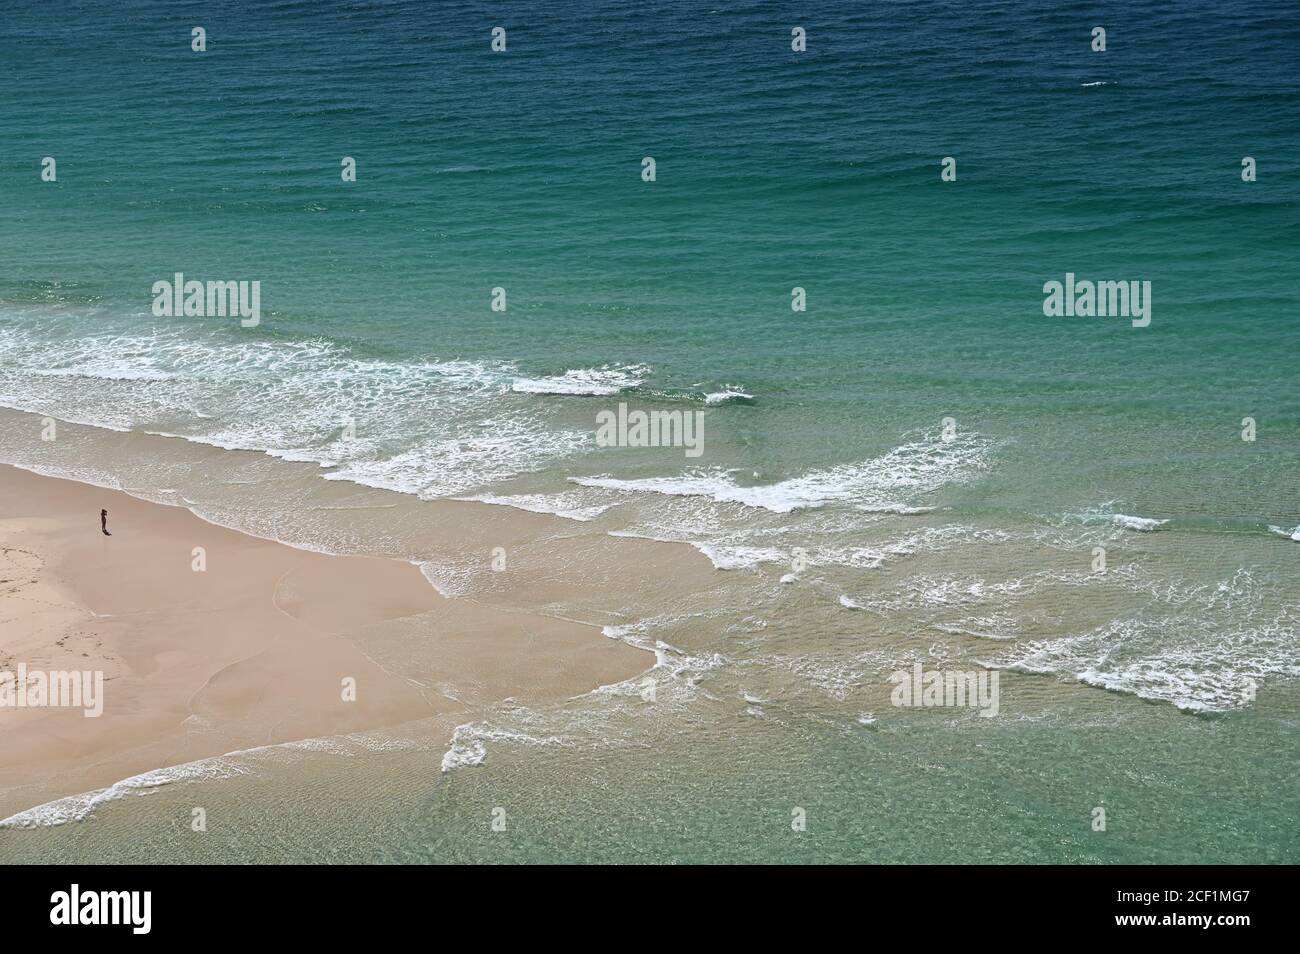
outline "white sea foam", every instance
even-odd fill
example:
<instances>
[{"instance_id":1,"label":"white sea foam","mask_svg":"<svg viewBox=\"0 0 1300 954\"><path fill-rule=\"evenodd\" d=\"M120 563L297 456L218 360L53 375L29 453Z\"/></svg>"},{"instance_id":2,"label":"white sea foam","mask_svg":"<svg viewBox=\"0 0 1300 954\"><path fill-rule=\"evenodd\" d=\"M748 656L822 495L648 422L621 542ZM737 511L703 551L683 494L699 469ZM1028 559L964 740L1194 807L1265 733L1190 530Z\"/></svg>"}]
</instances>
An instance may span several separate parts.
<instances>
[{"instance_id":1,"label":"white sea foam","mask_svg":"<svg viewBox=\"0 0 1300 954\"><path fill-rule=\"evenodd\" d=\"M610 530L608 535L689 544L709 558L716 569L755 569L761 564L792 566L796 555L809 566L876 569L895 559L936 552L963 545L1003 543L1011 538L1005 531L950 525L921 527L876 545L855 546L838 543L814 544L818 533L825 533L837 539L847 532L860 532L860 527L841 528L838 523L819 528L781 526L766 528L757 527L748 521L741 525L720 528L696 514L686 514L680 525L671 523L668 515L658 514L652 518L664 525L658 530L626 529ZM793 574L780 582L793 582Z\"/></svg>"},{"instance_id":2,"label":"white sea foam","mask_svg":"<svg viewBox=\"0 0 1300 954\"><path fill-rule=\"evenodd\" d=\"M877 505L858 505L855 509L865 512L884 514L903 515L919 515L933 512L936 508L920 506L910 506L889 503Z\"/></svg>"},{"instance_id":3,"label":"white sea foam","mask_svg":"<svg viewBox=\"0 0 1300 954\"><path fill-rule=\"evenodd\" d=\"M867 675L874 667L864 664L863 657L845 658L821 652L813 652L789 656L769 656L762 659L765 664L789 672L801 681L839 701L844 701L856 690L860 688Z\"/></svg>"},{"instance_id":4,"label":"white sea foam","mask_svg":"<svg viewBox=\"0 0 1300 954\"><path fill-rule=\"evenodd\" d=\"M538 469L550 462L579 452L588 442L588 436L577 432L550 430L532 421L506 416L478 422L478 432L468 432L462 428L458 432L386 457L350 461L323 475L325 479L348 481L366 486L412 494L427 499L459 494Z\"/></svg>"},{"instance_id":5,"label":"white sea foam","mask_svg":"<svg viewBox=\"0 0 1300 954\"><path fill-rule=\"evenodd\" d=\"M239 752L226 756L221 756L154 770L121 780L106 788L57 799L14 814L0 821L0 828L29 828L54 826L85 820L98 808L109 802L135 795L150 795L163 786L177 782L201 780L219 780L245 774L247 770L232 759Z\"/></svg>"},{"instance_id":6,"label":"white sea foam","mask_svg":"<svg viewBox=\"0 0 1300 954\"><path fill-rule=\"evenodd\" d=\"M843 566L858 569L877 569L896 559L941 552L956 547L979 544L987 546L1005 543L1011 535L1004 531L953 524L922 527L876 545L849 546L839 545L811 548L808 557L810 564Z\"/></svg>"},{"instance_id":7,"label":"white sea foam","mask_svg":"<svg viewBox=\"0 0 1300 954\"><path fill-rule=\"evenodd\" d=\"M658 703L687 702L695 696L700 680L707 674L725 666L728 660L720 653L692 654L649 634L697 617L702 614L653 616L627 624L602 626L602 633L609 638L620 640L636 648L653 652L656 660L654 667L647 673L596 691L602 695L629 695L638 693L644 688L646 677L654 680L656 687L656 699Z\"/></svg>"},{"instance_id":8,"label":"white sea foam","mask_svg":"<svg viewBox=\"0 0 1300 954\"><path fill-rule=\"evenodd\" d=\"M730 402L746 402L754 400L754 396L740 388L733 386L725 386L722 390L705 393L705 404L710 405L718 405Z\"/></svg>"},{"instance_id":9,"label":"white sea foam","mask_svg":"<svg viewBox=\"0 0 1300 954\"><path fill-rule=\"evenodd\" d=\"M0 821L0 829L49 827L87 820L98 809L108 803L134 796L154 795L161 787L179 783L220 781L253 774L258 760L281 763L287 753L303 752L318 755L354 756L359 754L410 750L419 746L411 741L390 736L379 729L353 734L308 738L236 750L220 755L153 770L121 780L105 788L60 798L19 812ZM207 728L205 720L191 716L185 720L192 730L203 731Z\"/></svg>"},{"instance_id":10,"label":"white sea foam","mask_svg":"<svg viewBox=\"0 0 1300 954\"><path fill-rule=\"evenodd\" d=\"M958 624L933 624L936 630L952 635L965 636L978 639L1004 642L1019 638L1020 627L1017 618L1007 613L996 613L991 615L966 617Z\"/></svg>"},{"instance_id":11,"label":"white sea foam","mask_svg":"<svg viewBox=\"0 0 1300 954\"><path fill-rule=\"evenodd\" d=\"M179 379L180 375L154 367L149 357L134 355L110 355L94 358L86 358L63 367L30 369L28 373L42 377L59 378L82 378L112 381L166 381Z\"/></svg>"},{"instance_id":12,"label":"white sea foam","mask_svg":"<svg viewBox=\"0 0 1300 954\"><path fill-rule=\"evenodd\" d=\"M559 736L534 736L512 730L494 727L481 723L466 723L457 727L454 732L451 746L442 758L441 769L444 774L455 769L480 765L487 759L487 742L501 742L531 746L559 746L570 747L574 744L572 740Z\"/></svg>"},{"instance_id":13,"label":"white sea foam","mask_svg":"<svg viewBox=\"0 0 1300 954\"><path fill-rule=\"evenodd\" d=\"M510 388L517 393L544 395L596 396L609 396L640 385L651 369L643 365L615 366L608 365L598 368L570 369L559 375L536 378L516 378Z\"/></svg>"},{"instance_id":14,"label":"white sea foam","mask_svg":"<svg viewBox=\"0 0 1300 954\"><path fill-rule=\"evenodd\" d=\"M1125 530L1140 532L1151 532L1159 529L1169 523L1168 519L1153 518L1126 514L1114 510L1114 501L1081 511L1064 515L1063 522L1067 524L1081 524L1087 526L1109 526Z\"/></svg>"},{"instance_id":15,"label":"white sea foam","mask_svg":"<svg viewBox=\"0 0 1300 954\"><path fill-rule=\"evenodd\" d=\"M1295 626L1284 619L1226 626L1202 615L1170 618L1125 617L1086 632L1057 639L1030 641L1016 646L997 666L1016 672L1069 675L1086 684L1149 699L1168 702L1188 712L1223 711L1251 705L1257 688L1272 676L1300 677Z\"/></svg>"},{"instance_id":16,"label":"white sea foam","mask_svg":"<svg viewBox=\"0 0 1300 954\"><path fill-rule=\"evenodd\" d=\"M1286 537L1291 540L1300 542L1300 526L1290 530L1281 527L1270 525L1268 529L1274 533Z\"/></svg>"},{"instance_id":17,"label":"white sea foam","mask_svg":"<svg viewBox=\"0 0 1300 954\"><path fill-rule=\"evenodd\" d=\"M764 563L788 563L788 556L785 551L773 548L742 546L727 546L693 542L692 546L709 558L715 568L720 570L753 569Z\"/></svg>"},{"instance_id":18,"label":"white sea foam","mask_svg":"<svg viewBox=\"0 0 1300 954\"><path fill-rule=\"evenodd\" d=\"M458 727L455 731L451 746L441 759L441 771L445 773L458 768L480 765L486 759L486 747L480 739L469 737L462 740L462 732L472 730L472 726L467 724Z\"/></svg>"},{"instance_id":19,"label":"white sea foam","mask_svg":"<svg viewBox=\"0 0 1300 954\"><path fill-rule=\"evenodd\" d=\"M592 520L616 506L612 503L598 504L589 504L578 494L555 493L548 494L500 495L485 493L456 499L510 507L525 511L552 515L583 522Z\"/></svg>"},{"instance_id":20,"label":"white sea foam","mask_svg":"<svg viewBox=\"0 0 1300 954\"><path fill-rule=\"evenodd\" d=\"M512 362L455 360L388 361L360 356L346 347L320 339L288 340L250 339L204 328L158 327L146 333L85 332L83 315L65 335L30 332L27 324L0 324L0 405L43 414L55 407L64 421L123 430L139 429L225 449L258 451L287 461L316 463L331 470L324 477L428 497L468 493L588 449L591 434L554 426L545 408L509 393L519 371Z\"/></svg>"},{"instance_id":21,"label":"white sea foam","mask_svg":"<svg viewBox=\"0 0 1300 954\"><path fill-rule=\"evenodd\" d=\"M879 457L856 463L815 471L772 484L744 486L737 483L732 470L691 471L676 477L622 479L606 476L571 478L578 485L626 492L709 498L718 503L732 503L782 514L842 502L869 508L894 508L910 506L906 499L932 493L945 485L972 479L988 466L989 442L973 434L954 441L925 440L906 443Z\"/></svg>"},{"instance_id":22,"label":"white sea foam","mask_svg":"<svg viewBox=\"0 0 1300 954\"><path fill-rule=\"evenodd\" d=\"M1114 523L1121 528L1143 532L1151 532L1168 523L1168 519L1147 518L1122 514L1116 514L1113 518Z\"/></svg>"},{"instance_id":23,"label":"white sea foam","mask_svg":"<svg viewBox=\"0 0 1300 954\"><path fill-rule=\"evenodd\" d=\"M997 581L976 576L946 577L922 574L908 579L889 592L866 599L866 604L883 612L938 606L965 606L992 603L999 605L1053 588L1096 585L1100 577L1088 572L1062 572L1047 570Z\"/></svg>"}]
</instances>

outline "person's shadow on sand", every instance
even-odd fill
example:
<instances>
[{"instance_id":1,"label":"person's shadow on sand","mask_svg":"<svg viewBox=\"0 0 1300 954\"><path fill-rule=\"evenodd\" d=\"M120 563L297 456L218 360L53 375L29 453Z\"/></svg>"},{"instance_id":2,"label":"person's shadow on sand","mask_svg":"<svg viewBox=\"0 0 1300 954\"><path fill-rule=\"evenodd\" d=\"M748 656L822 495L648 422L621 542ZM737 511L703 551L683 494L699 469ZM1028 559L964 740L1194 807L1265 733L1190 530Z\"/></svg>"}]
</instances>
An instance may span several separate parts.
<instances>
[{"instance_id":1,"label":"person's shadow on sand","mask_svg":"<svg viewBox=\"0 0 1300 954\"><path fill-rule=\"evenodd\" d=\"M112 534L107 530L106 523L108 511L105 509L101 509L101 531L106 536L111 536Z\"/></svg>"}]
</instances>

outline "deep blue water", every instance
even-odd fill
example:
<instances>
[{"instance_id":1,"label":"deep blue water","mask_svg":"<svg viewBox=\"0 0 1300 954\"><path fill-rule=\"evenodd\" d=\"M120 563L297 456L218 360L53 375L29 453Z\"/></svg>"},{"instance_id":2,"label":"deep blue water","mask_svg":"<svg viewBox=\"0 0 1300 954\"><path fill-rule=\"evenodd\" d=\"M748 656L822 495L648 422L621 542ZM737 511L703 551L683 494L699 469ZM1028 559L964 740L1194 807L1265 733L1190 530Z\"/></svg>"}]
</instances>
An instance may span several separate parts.
<instances>
[{"instance_id":1,"label":"deep blue water","mask_svg":"<svg viewBox=\"0 0 1300 954\"><path fill-rule=\"evenodd\" d=\"M1300 386L1296 379L1300 214L1300 8L1294 2L1142 4L1024 3L599 3L7 3L0 36L0 405L89 423L323 463L337 477L425 498L491 494L550 510L599 512L596 528L698 543L719 566L778 577L798 545L823 565L826 608L798 612L804 649L846 666L818 634L859 624L848 605L882 607L913 625L1015 640L1004 662L1171 706L1238 710L1238 680L1295 677ZM617 404L707 412L706 453L603 451L592 444L594 413ZM261 281L263 322L153 316L150 286L180 270L190 278ZM1043 284L1065 277L1152 282L1152 322L1043 316ZM878 583L872 548L921 559L969 539L986 602L942 619L926 616L963 577L939 563ZM1101 542L1133 558L1130 590L1098 600L1073 584L1068 561ZM1151 732L1190 752L1199 744L1172 722ZM1024 604L1018 587L1036 571L1056 574ZM829 693L826 709L851 720L853 702ZM1257 749L1290 728L1251 727ZM938 444L943 418L957 422L958 442ZM190 50L191 27L207 30L207 52ZM491 52L492 27L507 28L507 51ZM792 27L807 29L807 52L791 51ZM42 157L57 159L57 182L41 181ZM1093 26L1106 27L1106 52L1089 49ZM356 158L357 181L341 181L342 157ZM956 158L957 181L941 181L940 161ZM794 287L807 290L807 312L790 310ZM1257 182L1242 181L1242 157L1257 161ZM507 290L506 312L489 307L495 287ZM656 159L656 182L641 180L645 156ZM710 630L682 641L712 650Z\"/></svg>"}]
</instances>

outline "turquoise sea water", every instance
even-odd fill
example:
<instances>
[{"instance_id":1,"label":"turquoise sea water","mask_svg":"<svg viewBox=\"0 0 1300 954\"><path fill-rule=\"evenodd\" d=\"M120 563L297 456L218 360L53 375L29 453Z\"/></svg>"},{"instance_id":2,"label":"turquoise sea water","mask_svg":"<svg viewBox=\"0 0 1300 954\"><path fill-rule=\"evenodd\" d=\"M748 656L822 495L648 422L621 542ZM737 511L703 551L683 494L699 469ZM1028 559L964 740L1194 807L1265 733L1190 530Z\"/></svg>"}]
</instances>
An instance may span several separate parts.
<instances>
[{"instance_id":1,"label":"turquoise sea water","mask_svg":"<svg viewBox=\"0 0 1300 954\"><path fill-rule=\"evenodd\" d=\"M18 413L0 420L3 460L116 485L297 545L415 558L443 592L536 607L530 587L480 573L481 539L443 539L431 530L430 501L466 496L558 515L556 536L606 543L626 535L681 541L703 582L673 601L607 579L596 597L576 586L593 568L550 547L521 554L523 579L574 581L547 610L608 625L611 635L659 650L660 701L648 715L632 686L539 712L490 711L455 739L411 729L397 746L255 759L257 772L174 783L149 800L109 799L81 824L0 833L0 854L29 858L501 860L1294 861L1300 616L1300 386L1297 381L1300 12L1294 3L1133 5L983 3L648 5L603 0L587 4L73 3L7 12L0 33L0 406L105 429L50 447ZM1001 718L893 709L884 676L919 660L1002 672ZM595 446L594 415L618 405L705 412L705 453ZM151 286L180 270L189 278L261 281L263 321L153 317ZM1152 322L1043 316L1043 284L1066 276L1152 282ZM159 804L189 805L195 787L239 816L239 836L191 844ZM485 823L498 804L523 820L503 839ZM1090 810L1114 805L1106 834L1089 830ZM416 678L419 652L383 644ZM790 832L791 806L809 809L809 831ZM211 449L267 451L267 458L214 457ZM807 52L790 51L791 27L807 28ZM193 26L207 29L207 52L189 49ZM144 432L187 438L163 452ZM957 159L957 181L940 181L942 157ZM41 181L42 157L57 159L57 182ZM807 289L807 312L790 310L793 287ZM357 181L340 180L342 157L356 158ZM508 29L505 53L489 49L496 25ZM1256 159L1258 181L1242 182L1242 157ZM1088 46L1097 25L1108 29L1104 54Z\"/></svg>"}]
</instances>

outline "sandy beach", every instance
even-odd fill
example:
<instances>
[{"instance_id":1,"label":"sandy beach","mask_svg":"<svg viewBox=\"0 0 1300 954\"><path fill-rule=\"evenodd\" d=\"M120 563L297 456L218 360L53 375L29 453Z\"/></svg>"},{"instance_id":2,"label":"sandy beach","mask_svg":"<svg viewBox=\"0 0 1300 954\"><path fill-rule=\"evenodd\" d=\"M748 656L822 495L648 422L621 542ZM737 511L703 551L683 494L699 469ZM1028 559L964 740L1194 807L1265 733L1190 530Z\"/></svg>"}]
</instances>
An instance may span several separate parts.
<instances>
[{"instance_id":1,"label":"sandy beach","mask_svg":"<svg viewBox=\"0 0 1300 954\"><path fill-rule=\"evenodd\" d=\"M453 725L457 714L504 698L535 702L567 697L634 676L654 663L646 653L602 636L598 628L539 615L493 609L468 601L443 599L412 564L384 559L329 555L301 550L209 524L186 509L142 501L123 493L0 465L0 673L17 669L103 671L103 714L91 719L75 708L0 708L0 761L5 767L0 818L62 796L91 791L144 772L259 745L369 730L442 715ZM370 628L418 615L433 645L434 672L420 682L390 674L360 649L352 637ZM99 510L107 508L109 536L100 533ZM452 698L437 687L456 686Z\"/></svg>"}]
</instances>

